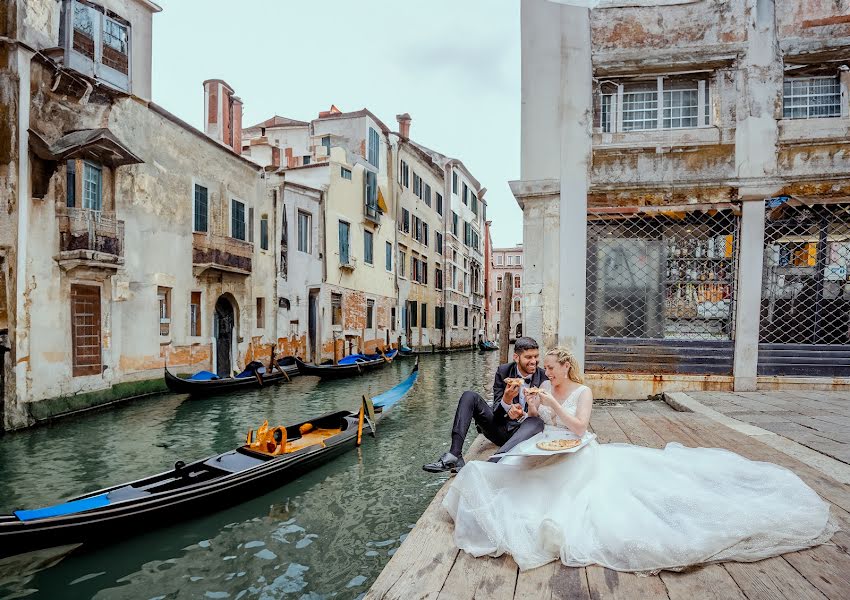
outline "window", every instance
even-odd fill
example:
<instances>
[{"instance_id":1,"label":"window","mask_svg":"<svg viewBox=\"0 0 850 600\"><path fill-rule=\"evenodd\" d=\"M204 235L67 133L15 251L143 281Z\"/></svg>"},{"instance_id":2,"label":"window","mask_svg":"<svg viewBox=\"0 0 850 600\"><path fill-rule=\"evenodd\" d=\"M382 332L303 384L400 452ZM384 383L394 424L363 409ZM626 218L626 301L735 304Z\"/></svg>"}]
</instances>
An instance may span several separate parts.
<instances>
[{"instance_id":1,"label":"window","mask_svg":"<svg viewBox=\"0 0 850 600\"><path fill-rule=\"evenodd\" d=\"M515 299L514 302L514 312L520 312L520 301L519 299Z\"/></svg>"},{"instance_id":2,"label":"window","mask_svg":"<svg viewBox=\"0 0 850 600\"><path fill-rule=\"evenodd\" d=\"M265 303L263 297L256 297L256 327L259 329L263 329L265 326Z\"/></svg>"},{"instance_id":3,"label":"window","mask_svg":"<svg viewBox=\"0 0 850 600\"><path fill-rule=\"evenodd\" d=\"M418 174L417 175L414 170L413 177L413 192L416 196L421 198L422 192L422 183L421 179Z\"/></svg>"},{"instance_id":4,"label":"window","mask_svg":"<svg viewBox=\"0 0 850 600\"><path fill-rule=\"evenodd\" d=\"M431 188L429 184L424 184L423 193L423 199L426 205L429 207L431 206Z\"/></svg>"},{"instance_id":5,"label":"window","mask_svg":"<svg viewBox=\"0 0 850 600\"><path fill-rule=\"evenodd\" d=\"M208 232L208 191L206 187L196 184L194 185L194 216L193 231L198 232Z\"/></svg>"},{"instance_id":6,"label":"window","mask_svg":"<svg viewBox=\"0 0 850 600\"><path fill-rule=\"evenodd\" d=\"M302 164L303 166L310 165L311 163L311 156L309 155L304 155L302 159Z\"/></svg>"},{"instance_id":7,"label":"window","mask_svg":"<svg viewBox=\"0 0 850 600\"><path fill-rule=\"evenodd\" d=\"M95 56L95 42L94 33L95 29L94 20L99 19L100 15L93 9L74 1L73 6L73 49L93 60Z\"/></svg>"},{"instance_id":8,"label":"window","mask_svg":"<svg viewBox=\"0 0 850 600\"><path fill-rule=\"evenodd\" d=\"M476 195L477 194L472 193L471 196L471 205L470 207L473 213L477 216L478 214L478 199Z\"/></svg>"},{"instance_id":9,"label":"window","mask_svg":"<svg viewBox=\"0 0 850 600\"><path fill-rule=\"evenodd\" d=\"M396 329L396 307L391 307L391 328L394 332Z\"/></svg>"},{"instance_id":10,"label":"window","mask_svg":"<svg viewBox=\"0 0 850 600\"><path fill-rule=\"evenodd\" d=\"M102 55L101 63L126 75L129 73L129 63L128 59L129 47L129 41L128 28L124 25L108 17L104 17L104 21Z\"/></svg>"},{"instance_id":11,"label":"window","mask_svg":"<svg viewBox=\"0 0 850 600\"><path fill-rule=\"evenodd\" d=\"M500 265L500 266L504 264L504 255L500 254L497 254L496 257L496 265Z\"/></svg>"},{"instance_id":12,"label":"window","mask_svg":"<svg viewBox=\"0 0 850 600\"><path fill-rule=\"evenodd\" d=\"M502 291L503 282L503 278L500 276L498 277L497 278L497 291Z\"/></svg>"},{"instance_id":13,"label":"window","mask_svg":"<svg viewBox=\"0 0 850 600\"><path fill-rule=\"evenodd\" d=\"M435 309L435 327L438 329L443 329L445 326L445 307L436 306Z\"/></svg>"},{"instance_id":14,"label":"window","mask_svg":"<svg viewBox=\"0 0 850 600\"><path fill-rule=\"evenodd\" d=\"M100 288L96 286L80 285L71 284L72 368L73 377L100 374L102 370L101 349L101 315Z\"/></svg>"},{"instance_id":15,"label":"window","mask_svg":"<svg viewBox=\"0 0 850 600\"><path fill-rule=\"evenodd\" d=\"M378 133L377 131L370 127L369 129L368 150L368 162L377 168L380 166L379 161L379 149L380 145Z\"/></svg>"},{"instance_id":16,"label":"window","mask_svg":"<svg viewBox=\"0 0 850 600\"><path fill-rule=\"evenodd\" d=\"M190 295L190 336L201 336L201 292L193 291Z\"/></svg>"},{"instance_id":17,"label":"window","mask_svg":"<svg viewBox=\"0 0 850 600\"><path fill-rule=\"evenodd\" d=\"M170 307L170 288L164 287L157 287L157 293L159 308L159 333L161 337L166 337L170 335L170 318L171 314Z\"/></svg>"},{"instance_id":18,"label":"window","mask_svg":"<svg viewBox=\"0 0 850 600\"><path fill-rule=\"evenodd\" d=\"M466 183L463 183L462 190L463 190L462 195L462 201L464 205L468 205L469 199L468 201L469 189Z\"/></svg>"},{"instance_id":19,"label":"window","mask_svg":"<svg viewBox=\"0 0 850 600\"><path fill-rule=\"evenodd\" d=\"M454 303L453 308L453 324L456 328L459 324L459 316L458 305Z\"/></svg>"},{"instance_id":20,"label":"window","mask_svg":"<svg viewBox=\"0 0 850 600\"><path fill-rule=\"evenodd\" d=\"M517 255L515 258L515 264L518 265L522 265L522 255Z\"/></svg>"},{"instance_id":21,"label":"window","mask_svg":"<svg viewBox=\"0 0 850 600\"><path fill-rule=\"evenodd\" d=\"M457 213L452 212L452 231L453 235L457 238L459 237L459 217Z\"/></svg>"},{"instance_id":22,"label":"window","mask_svg":"<svg viewBox=\"0 0 850 600\"><path fill-rule=\"evenodd\" d=\"M425 328L427 327L427 304L422 303L420 312L421 314L420 327Z\"/></svg>"},{"instance_id":23,"label":"window","mask_svg":"<svg viewBox=\"0 0 850 600\"><path fill-rule=\"evenodd\" d=\"M364 262L371 265L374 261L373 258L373 233L368 230L364 230Z\"/></svg>"},{"instance_id":24,"label":"window","mask_svg":"<svg viewBox=\"0 0 850 600\"><path fill-rule=\"evenodd\" d=\"M521 288L521 277L519 276L515 276L514 279L514 288L517 289Z\"/></svg>"},{"instance_id":25,"label":"window","mask_svg":"<svg viewBox=\"0 0 850 600\"><path fill-rule=\"evenodd\" d=\"M465 307L464 310L464 327L468 327L469 325L469 309Z\"/></svg>"},{"instance_id":26,"label":"window","mask_svg":"<svg viewBox=\"0 0 850 600\"><path fill-rule=\"evenodd\" d=\"M76 189L76 164L75 160L68 160L66 163L66 206L71 208L75 207Z\"/></svg>"},{"instance_id":27,"label":"window","mask_svg":"<svg viewBox=\"0 0 850 600\"><path fill-rule=\"evenodd\" d=\"M443 197L440 193L436 193L436 209L437 213L441 216L443 215Z\"/></svg>"},{"instance_id":28,"label":"window","mask_svg":"<svg viewBox=\"0 0 850 600\"><path fill-rule=\"evenodd\" d=\"M268 215L261 215L260 226L260 246L262 250L268 250L269 248L268 228L269 222Z\"/></svg>"},{"instance_id":29,"label":"window","mask_svg":"<svg viewBox=\"0 0 850 600\"><path fill-rule=\"evenodd\" d=\"M387 271L392 271L392 242L386 242L385 249L386 250L385 257L385 267Z\"/></svg>"},{"instance_id":30,"label":"window","mask_svg":"<svg viewBox=\"0 0 850 600\"><path fill-rule=\"evenodd\" d=\"M348 180L352 180L352 171L349 169L345 167L340 167L341 171L340 174L342 179Z\"/></svg>"},{"instance_id":31,"label":"window","mask_svg":"<svg viewBox=\"0 0 850 600\"><path fill-rule=\"evenodd\" d=\"M809 77L807 78L785 78L783 86L783 119L799 119L833 117L841 117L841 93L839 77Z\"/></svg>"},{"instance_id":32,"label":"window","mask_svg":"<svg viewBox=\"0 0 850 600\"><path fill-rule=\"evenodd\" d=\"M435 232L436 241L435 242L435 249L439 254L443 254L443 234L439 232Z\"/></svg>"},{"instance_id":33,"label":"window","mask_svg":"<svg viewBox=\"0 0 850 600\"><path fill-rule=\"evenodd\" d=\"M342 295L339 293L331 293L331 311L332 325L342 325Z\"/></svg>"},{"instance_id":34,"label":"window","mask_svg":"<svg viewBox=\"0 0 850 600\"><path fill-rule=\"evenodd\" d=\"M497 298L496 309L499 313L501 310L501 298Z\"/></svg>"},{"instance_id":35,"label":"window","mask_svg":"<svg viewBox=\"0 0 850 600\"><path fill-rule=\"evenodd\" d=\"M372 329L374 325L374 300L367 300L366 305L366 329Z\"/></svg>"},{"instance_id":36,"label":"window","mask_svg":"<svg viewBox=\"0 0 850 600\"><path fill-rule=\"evenodd\" d=\"M443 290L443 271L439 268L435 268L435 288L439 290Z\"/></svg>"},{"instance_id":37,"label":"window","mask_svg":"<svg viewBox=\"0 0 850 600\"><path fill-rule=\"evenodd\" d=\"M377 200L378 195L377 176L375 172L367 170L365 173L364 182L364 188L365 208L367 216L377 219L380 213Z\"/></svg>"},{"instance_id":38,"label":"window","mask_svg":"<svg viewBox=\"0 0 850 600\"><path fill-rule=\"evenodd\" d=\"M408 210L403 208L402 211L402 216L401 221L399 225L399 229L406 233L410 233L410 214Z\"/></svg>"},{"instance_id":39,"label":"window","mask_svg":"<svg viewBox=\"0 0 850 600\"><path fill-rule=\"evenodd\" d=\"M429 244L429 228L428 224L423 222L422 225L422 238L421 242L427 247Z\"/></svg>"},{"instance_id":40,"label":"window","mask_svg":"<svg viewBox=\"0 0 850 600\"><path fill-rule=\"evenodd\" d=\"M454 194L458 194L458 175L455 171L452 174L452 190Z\"/></svg>"},{"instance_id":41,"label":"window","mask_svg":"<svg viewBox=\"0 0 850 600\"><path fill-rule=\"evenodd\" d=\"M231 237L237 239L245 241L246 237L245 204L235 199L232 199L231 204Z\"/></svg>"},{"instance_id":42,"label":"window","mask_svg":"<svg viewBox=\"0 0 850 600\"><path fill-rule=\"evenodd\" d=\"M311 225L312 215L306 212L298 211L297 217L298 227L298 250L309 254L312 253L312 223Z\"/></svg>"},{"instance_id":43,"label":"window","mask_svg":"<svg viewBox=\"0 0 850 600\"><path fill-rule=\"evenodd\" d=\"M409 176L409 167L405 160L400 160L399 178L399 182L403 187L408 188L410 187Z\"/></svg>"},{"instance_id":44,"label":"window","mask_svg":"<svg viewBox=\"0 0 850 600\"><path fill-rule=\"evenodd\" d=\"M398 269L398 273L400 277L405 277L406 263L406 253L400 250L399 252Z\"/></svg>"},{"instance_id":45,"label":"window","mask_svg":"<svg viewBox=\"0 0 850 600\"><path fill-rule=\"evenodd\" d=\"M330 156L331 146L331 140L330 136L323 136L321 139L321 144L326 150L326 156Z\"/></svg>"},{"instance_id":46,"label":"window","mask_svg":"<svg viewBox=\"0 0 850 600\"><path fill-rule=\"evenodd\" d=\"M599 103L600 127L603 132L693 128L710 125L710 87L707 79L695 80L659 77L653 80L626 84L615 84L615 90L608 89L600 95Z\"/></svg>"},{"instance_id":47,"label":"window","mask_svg":"<svg viewBox=\"0 0 850 600\"><path fill-rule=\"evenodd\" d=\"M91 210L100 211L102 208L102 172L100 167L90 163L84 162L83 187L83 208Z\"/></svg>"},{"instance_id":48,"label":"window","mask_svg":"<svg viewBox=\"0 0 850 600\"><path fill-rule=\"evenodd\" d=\"M411 327L417 327L418 325L417 321L418 313L418 303L415 301L409 301L408 305L409 323Z\"/></svg>"},{"instance_id":49,"label":"window","mask_svg":"<svg viewBox=\"0 0 850 600\"><path fill-rule=\"evenodd\" d=\"M349 255L349 244L350 224L344 221L339 221L338 227L339 241L339 248L340 264L345 265L350 264Z\"/></svg>"}]
</instances>

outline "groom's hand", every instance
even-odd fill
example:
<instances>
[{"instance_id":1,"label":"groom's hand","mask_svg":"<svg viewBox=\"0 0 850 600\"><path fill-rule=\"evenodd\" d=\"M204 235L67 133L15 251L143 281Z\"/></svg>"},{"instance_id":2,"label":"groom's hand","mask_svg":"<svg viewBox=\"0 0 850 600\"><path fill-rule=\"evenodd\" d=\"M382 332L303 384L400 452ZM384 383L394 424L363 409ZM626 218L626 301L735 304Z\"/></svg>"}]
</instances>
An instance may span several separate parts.
<instances>
[{"instance_id":1,"label":"groom's hand","mask_svg":"<svg viewBox=\"0 0 850 600\"><path fill-rule=\"evenodd\" d=\"M503 402L506 404L511 404L518 395L520 386L509 382L504 391L503 398Z\"/></svg>"},{"instance_id":2,"label":"groom's hand","mask_svg":"<svg viewBox=\"0 0 850 600\"><path fill-rule=\"evenodd\" d=\"M518 420L523 416L524 412L522 406L519 404L512 404L508 413L508 417L512 420Z\"/></svg>"}]
</instances>

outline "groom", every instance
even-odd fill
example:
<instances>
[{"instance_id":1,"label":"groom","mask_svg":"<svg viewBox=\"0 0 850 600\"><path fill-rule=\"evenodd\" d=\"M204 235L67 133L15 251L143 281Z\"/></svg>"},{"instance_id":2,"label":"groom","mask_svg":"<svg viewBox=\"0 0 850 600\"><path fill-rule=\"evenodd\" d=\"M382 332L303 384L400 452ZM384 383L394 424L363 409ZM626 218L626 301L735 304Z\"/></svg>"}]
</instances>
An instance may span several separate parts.
<instances>
[{"instance_id":1,"label":"groom","mask_svg":"<svg viewBox=\"0 0 850 600\"><path fill-rule=\"evenodd\" d=\"M479 394L472 391L463 392L456 410L451 437L451 448L436 461L423 466L424 470L430 472L458 471L465 464L462 454L463 446L470 424L474 419L477 429L489 440L500 447L498 452L505 452L543 430L544 425L540 417L528 417L525 398L525 388L538 387L547 379L544 370L538 367L539 357L539 347L536 341L529 337L521 337L515 341L513 362L499 366L496 372L493 388L494 400L491 407ZM506 383L506 379L522 379L521 384L518 380Z\"/></svg>"}]
</instances>

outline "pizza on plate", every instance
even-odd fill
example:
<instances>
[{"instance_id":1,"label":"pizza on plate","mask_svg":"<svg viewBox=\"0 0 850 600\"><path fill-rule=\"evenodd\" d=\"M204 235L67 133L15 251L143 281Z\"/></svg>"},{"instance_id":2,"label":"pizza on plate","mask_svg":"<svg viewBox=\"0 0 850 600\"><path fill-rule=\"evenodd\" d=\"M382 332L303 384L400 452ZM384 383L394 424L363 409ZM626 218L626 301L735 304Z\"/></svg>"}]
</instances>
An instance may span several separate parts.
<instances>
[{"instance_id":1,"label":"pizza on plate","mask_svg":"<svg viewBox=\"0 0 850 600\"><path fill-rule=\"evenodd\" d=\"M575 448L581 444L581 440L577 439L555 439L553 440L549 440L538 442L536 445L539 449L549 451L560 451Z\"/></svg>"}]
</instances>

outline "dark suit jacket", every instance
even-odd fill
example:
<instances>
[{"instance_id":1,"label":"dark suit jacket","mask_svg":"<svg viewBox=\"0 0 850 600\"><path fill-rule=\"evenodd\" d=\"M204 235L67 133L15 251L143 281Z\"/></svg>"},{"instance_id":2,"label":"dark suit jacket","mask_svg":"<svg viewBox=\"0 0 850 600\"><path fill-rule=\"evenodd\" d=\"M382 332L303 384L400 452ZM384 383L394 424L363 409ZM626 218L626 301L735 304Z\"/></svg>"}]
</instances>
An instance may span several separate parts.
<instances>
[{"instance_id":1,"label":"dark suit jacket","mask_svg":"<svg viewBox=\"0 0 850 600\"><path fill-rule=\"evenodd\" d=\"M494 417L494 421L510 430L518 426L517 422L508 418L506 412L501 404L506 385L504 380L507 378L513 378L520 377L517 366L515 362L511 362L498 367L494 378L493 393L494 400L492 406ZM544 369L538 367L532 375L531 386L538 387L547 380Z\"/></svg>"}]
</instances>

